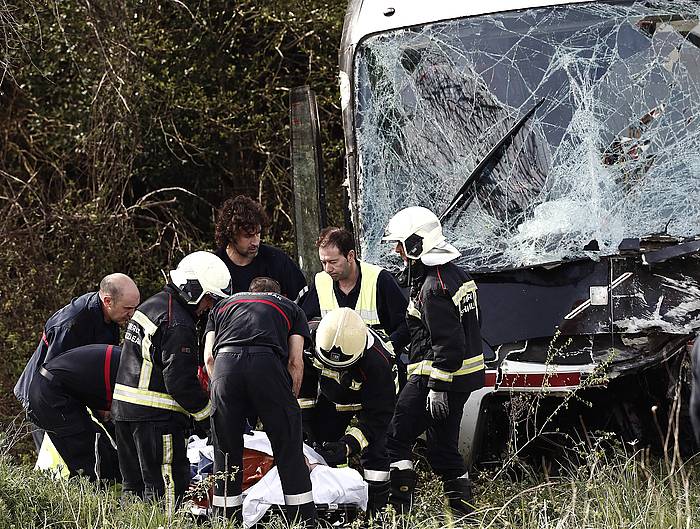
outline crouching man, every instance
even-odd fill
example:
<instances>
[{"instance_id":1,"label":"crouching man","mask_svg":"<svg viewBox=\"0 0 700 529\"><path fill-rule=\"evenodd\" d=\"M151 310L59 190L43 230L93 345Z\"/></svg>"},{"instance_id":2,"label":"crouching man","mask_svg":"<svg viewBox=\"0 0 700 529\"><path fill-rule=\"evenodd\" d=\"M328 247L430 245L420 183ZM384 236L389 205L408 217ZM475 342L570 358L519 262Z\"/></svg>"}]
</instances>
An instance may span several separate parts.
<instances>
[{"instance_id":1,"label":"crouching man","mask_svg":"<svg viewBox=\"0 0 700 529\"><path fill-rule=\"evenodd\" d=\"M303 444L301 411L296 399L303 376L303 350L305 342L310 340L308 325L303 311L294 303L280 294L279 283L269 278L263 277L252 280L249 292L238 293L219 302L210 313L206 329L205 358L211 382L212 411L211 416L215 474L224 473L224 477L215 479L213 501L214 515L242 520L242 499L243 437L247 417L253 414L260 418L270 441L281 482L288 520L313 526L316 516L309 471L303 453Z\"/></svg>"},{"instance_id":2,"label":"crouching man","mask_svg":"<svg viewBox=\"0 0 700 529\"><path fill-rule=\"evenodd\" d=\"M348 456L359 455L369 492L368 511L370 516L385 507L389 494L389 460L386 450L386 432L394 410L396 387L393 355L386 348L377 334L368 328L362 318L350 308L337 308L327 313L318 324L311 356L307 358L305 376L299 401L303 409L305 428L310 438L316 442L316 449L330 465L347 464ZM349 427L353 417L357 417L357 426Z\"/></svg>"},{"instance_id":3,"label":"crouching man","mask_svg":"<svg viewBox=\"0 0 700 529\"><path fill-rule=\"evenodd\" d=\"M427 435L427 458L433 470L442 480L450 507L459 514L472 512L472 494L466 466L458 450L458 439L464 406L471 392L484 386L484 365L478 317L477 288L470 276L453 262L460 255L459 251L445 240L439 219L428 208L408 207L398 212L388 223L384 240L396 242L396 250L408 268L410 291L407 319L411 340L409 351L408 381L400 393L390 427L387 444L391 463L391 502L399 511L410 510L416 477L411 456L412 443L425 431Z\"/></svg>"},{"instance_id":4,"label":"crouching man","mask_svg":"<svg viewBox=\"0 0 700 529\"><path fill-rule=\"evenodd\" d=\"M70 476L85 475L92 481L99 479L120 480L116 448L111 437L110 426L101 422L109 418L113 390L120 360L121 348L110 344L92 344L71 349L45 363L33 378L29 387L30 415L32 422L45 431L68 470Z\"/></svg>"}]
</instances>

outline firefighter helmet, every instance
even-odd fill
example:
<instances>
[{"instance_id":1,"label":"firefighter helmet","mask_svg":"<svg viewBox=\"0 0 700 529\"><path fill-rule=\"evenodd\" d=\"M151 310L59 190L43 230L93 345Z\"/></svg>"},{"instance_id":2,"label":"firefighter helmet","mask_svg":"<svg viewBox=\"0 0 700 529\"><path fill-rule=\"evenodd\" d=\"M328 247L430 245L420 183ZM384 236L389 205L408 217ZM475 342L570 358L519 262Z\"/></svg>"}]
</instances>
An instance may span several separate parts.
<instances>
[{"instance_id":1,"label":"firefighter helmet","mask_svg":"<svg viewBox=\"0 0 700 529\"><path fill-rule=\"evenodd\" d=\"M173 284L177 289L184 300L189 304L196 305L207 294L215 298L222 298L227 296L230 289L231 281L230 273L225 263L217 256L212 253L204 251L197 251L184 257L175 269L170 272L170 277Z\"/></svg>"},{"instance_id":2,"label":"firefighter helmet","mask_svg":"<svg viewBox=\"0 0 700 529\"><path fill-rule=\"evenodd\" d=\"M333 309L325 315L318 325L315 335L315 344L314 353L317 359L325 366L335 370L348 368L357 362L363 355L366 349L373 343L373 339L364 321L355 311L346 307Z\"/></svg>"},{"instance_id":3,"label":"firefighter helmet","mask_svg":"<svg viewBox=\"0 0 700 529\"><path fill-rule=\"evenodd\" d=\"M413 206L402 209L389 220L382 241L396 241L402 243L406 255L409 259L416 260L420 259L425 265L434 265L443 264L458 257L460 253L456 248L446 241L439 218L431 211L426 208L418 206Z\"/></svg>"}]
</instances>

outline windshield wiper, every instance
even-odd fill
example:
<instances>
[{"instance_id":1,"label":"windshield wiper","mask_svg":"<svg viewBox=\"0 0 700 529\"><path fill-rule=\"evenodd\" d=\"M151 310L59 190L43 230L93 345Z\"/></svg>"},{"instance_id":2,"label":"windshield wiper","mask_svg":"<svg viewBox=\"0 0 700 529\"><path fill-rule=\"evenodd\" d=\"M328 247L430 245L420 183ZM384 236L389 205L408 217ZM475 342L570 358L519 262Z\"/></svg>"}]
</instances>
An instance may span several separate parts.
<instances>
[{"instance_id":1,"label":"windshield wiper","mask_svg":"<svg viewBox=\"0 0 700 529\"><path fill-rule=\"evenodd\" d=\"M476 193L472 185L475 181L490 174L498 164L512 144L515 138L530 118L544 101L544 98L538 102L503 136L469 175L444 212L440 215L440 219L444 224L449 216L454 212L462 212L472 201L475 197ZM459 214L455 219L459 220Z\"/></svg>"}]
</instances>

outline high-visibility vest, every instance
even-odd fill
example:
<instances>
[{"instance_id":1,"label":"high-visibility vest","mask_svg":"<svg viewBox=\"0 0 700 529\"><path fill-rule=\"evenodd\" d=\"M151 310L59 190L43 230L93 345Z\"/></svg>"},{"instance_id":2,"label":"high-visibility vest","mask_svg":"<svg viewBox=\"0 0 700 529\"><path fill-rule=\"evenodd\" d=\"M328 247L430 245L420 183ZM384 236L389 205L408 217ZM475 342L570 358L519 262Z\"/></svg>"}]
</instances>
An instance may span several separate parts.
<instances>
[{"instance_id":1,"label":"high-visibility vest","mask_svg":"<svg viewBox=\"0 0 700 529\"><path fill-rule=\"evenodd\" d=\"M358 261L361 272L361 283L359 296L354 309L362 318L368 326L380 325L377 307L377 281L382 268L378 266L360 261ZM333 281L330 275L325 272L318 272L315 277L315 285L318 295L320 311L322 318L327 313L339 307L333 288Z\"/></svg>"}]
</instances>

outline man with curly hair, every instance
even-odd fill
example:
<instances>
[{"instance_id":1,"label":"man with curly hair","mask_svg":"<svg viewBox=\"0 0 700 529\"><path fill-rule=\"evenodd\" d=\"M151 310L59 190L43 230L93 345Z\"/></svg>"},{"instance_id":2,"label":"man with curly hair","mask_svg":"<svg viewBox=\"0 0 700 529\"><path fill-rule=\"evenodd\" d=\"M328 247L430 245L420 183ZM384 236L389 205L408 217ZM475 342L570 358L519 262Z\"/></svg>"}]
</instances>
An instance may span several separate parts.
<instances>
[{"instance_id":1,"label":"man with curly hair","mask_svg":"<svg viewBox=\"0 0 700 529\"><path fill-rule=\"evenodd\" d=\"M249 290L250 283L256 277L270 277L281 285L281 294L294 301L300 292L306 285L306 281L299 267L281 250L261 242L261 232L270 225L269 219L260 203L246 196L240 195L225 201L218 213L215 234L217 249L215 254L225 262L231 274L232 280L232 294Z\"/></svg>"}]
</instances>

